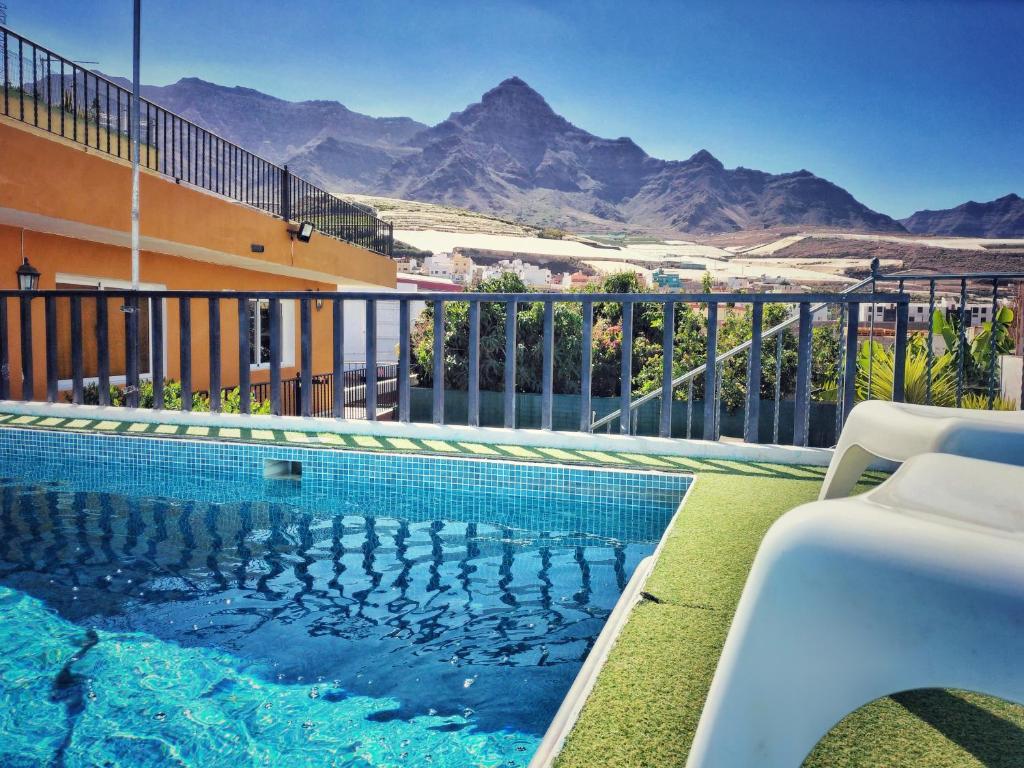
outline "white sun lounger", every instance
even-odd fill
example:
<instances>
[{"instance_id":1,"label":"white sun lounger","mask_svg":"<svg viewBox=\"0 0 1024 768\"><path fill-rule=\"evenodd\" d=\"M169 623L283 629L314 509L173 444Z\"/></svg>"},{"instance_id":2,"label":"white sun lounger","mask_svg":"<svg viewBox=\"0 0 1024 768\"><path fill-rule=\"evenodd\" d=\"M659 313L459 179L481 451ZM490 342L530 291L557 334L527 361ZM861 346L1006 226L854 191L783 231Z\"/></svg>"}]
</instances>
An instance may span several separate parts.
<instances>
[{"instance_id":1,"label":"white sun lounger","mask_svg":"<svg viewBox=\"0 0 1024 768\"><path fill-rule=\"evenodd\" d=\"M848 495L864 471L879 458L900 463L917 454L931 452L952 454L1013 464L1024 465L1024 412L982 411L866 400L853 408L844 426L827 472L820 494L819 499L839 498Z\"/></svg>"},{"instance_id":2,"label":"white sun lounger","mask_svg":"<svg viewBox=\"0 0 1024 768\"><path fill-rule=\"evenodd\" d=\"M893 693L917 688L955 688L973 690L1024 704L1024 468L948 455L926 454L909 459L887 482L861 496L807 504L784 515L770 530L759 549L719 662L687 764L688 768L795 768L839 719L874 699Z\"/></svg>"}]
</instances>

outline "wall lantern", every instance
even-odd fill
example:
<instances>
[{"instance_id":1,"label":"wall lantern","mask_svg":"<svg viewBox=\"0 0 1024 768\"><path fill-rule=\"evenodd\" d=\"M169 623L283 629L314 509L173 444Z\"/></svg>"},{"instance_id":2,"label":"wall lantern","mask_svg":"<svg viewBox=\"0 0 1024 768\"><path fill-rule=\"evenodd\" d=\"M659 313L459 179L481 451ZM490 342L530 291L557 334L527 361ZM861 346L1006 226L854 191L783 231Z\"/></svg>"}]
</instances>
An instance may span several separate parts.
<instances>
[{"instance_id":1,"label":"wall lantern","mask_svg":"<svg viewBox=\"0 0 1024 768\"><path fill-rule=\"evenodd\" d=\"M16 271L19 289L23 291L34 291L38 289L40 272L29 263L26 256L21 264Z\"/></svg>"},{"instance_id":2,"label":"wall lantern","mask_svg":"<svg viewBox=\"0 0 1024 768\"><path fill-rule=\"evenodd\" d=\"M314 231L314 225L310 222L304 221L296 225L289 225L289 231L293 238L297 239L302 242L309 242Z\"/></svg>"},{"instance_id":3,"label":"wall lantern","mask_svg":"<svg viewBox=\"0 0 1024 768\"><path fill-rule=\"evenodd\" d=\"M305 289L312 294L315 291L314 305L317 311L322 310L325 302L323 297L320 295L319 288L314 289Z\"/></svg>"}]
</instances>

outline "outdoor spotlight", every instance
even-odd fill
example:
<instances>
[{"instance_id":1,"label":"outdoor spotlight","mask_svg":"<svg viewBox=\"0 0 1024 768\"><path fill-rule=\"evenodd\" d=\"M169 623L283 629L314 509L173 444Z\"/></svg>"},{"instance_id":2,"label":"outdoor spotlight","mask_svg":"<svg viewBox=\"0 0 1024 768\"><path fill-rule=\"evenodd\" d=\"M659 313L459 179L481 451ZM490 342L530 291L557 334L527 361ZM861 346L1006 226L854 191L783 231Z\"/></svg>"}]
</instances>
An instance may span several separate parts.
<instances>
[{"instance_id":1,"label":"outdoor spotlight","mask_svg":"<svg viewBox=\"0 0 1024 768\"><path fill-rule=\"evenodd\" d=\"M324 303L324 299L319 293L319 289L316 289L317 295L315 302L315 306L318 312L323 309Z\"/></svg>"},{"instance_id":2,"label":"outdoor spotlight","mask_svg":"<svg viewBox=\"0 0 1024 768\"><path fill-rule=\"evenodd\" d=\"M26 256L21 264L16 271L19 289L23 291L35 291L38 287L40 274L38 270L31 265Z\"/></svg>"},{"instance_id":3,"label":"outdoor spotlight","mask_svg":"<svg viewBox=\"0 0 1024 768\"><path fill-rule=\"evenodd\" d=\"M314 226L311 222L305 221L295 225L289 225L289 231L293 238L297 239L302 242L309 242L314 231Z\"/></svg>"}]
</instances>

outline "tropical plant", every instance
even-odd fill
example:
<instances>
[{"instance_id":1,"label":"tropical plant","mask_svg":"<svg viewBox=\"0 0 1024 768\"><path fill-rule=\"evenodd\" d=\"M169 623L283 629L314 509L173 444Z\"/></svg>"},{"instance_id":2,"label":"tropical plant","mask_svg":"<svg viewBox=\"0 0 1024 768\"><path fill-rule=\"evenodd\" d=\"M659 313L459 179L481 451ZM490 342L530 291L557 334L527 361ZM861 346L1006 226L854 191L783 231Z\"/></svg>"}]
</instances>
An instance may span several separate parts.
<instances>
[{"instance_id":1,"label":"tropical plant","mask_svg":"<svg viewBox=\"0 0 1024 768\"><path fill-rule=\"evenodd\" d=\"M891 400L895 375L895 349L874 341L870 341L861 345L858 351L856 377L855 381L857 400ZM904 370L904 402L924 404L928 402L928 381L929 359L926 341L918 335L908 340ZM956 392L955 358L948 353L931 357L931 405L955 406Z\"/></svg>"},{"instance_id":2,"label":"tropical plant","mask_svg":"<svg viewBox=\"0 0 1024 768\"><path fill-rule=\"evenodd\" d=\"M970 409L985 410L989 409L988 404L988 398L987 394L975 392L970 392L963 395L961 403L962 408ZM1016 411L1018 406L1017 401L1004 397L1000 395L996 395L993 399L992 410L1005 411Z\"/></svg>"},{"instance_id":3,"label":"tropical plant","mask_svg":"<svg viewBox=\"0 0 1024 768\"><path fill-rule=\"evenodd\" d=\"M996 360L1001 355L1012 354L1015 349L1012 333L1014 313L1010 307L1002 306L997 311L993 322L983 323L981 330L965 348L963 357L964 375L964 385L969 389L986 388L991 368L993 336L995 333L995 346ZM941 336L950 355L959 362L961 351L961 339L959 313L935 310L932 319L933 332Z\"/></svg>"}]
</instances>

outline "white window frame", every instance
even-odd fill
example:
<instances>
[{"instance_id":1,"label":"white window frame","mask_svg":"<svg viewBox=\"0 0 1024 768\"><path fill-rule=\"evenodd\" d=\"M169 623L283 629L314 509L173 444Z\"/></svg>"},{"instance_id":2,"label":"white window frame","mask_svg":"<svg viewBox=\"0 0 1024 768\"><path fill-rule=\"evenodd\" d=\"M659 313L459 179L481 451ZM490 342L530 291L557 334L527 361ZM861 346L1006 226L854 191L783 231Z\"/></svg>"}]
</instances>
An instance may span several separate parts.
<instances>
[{"instance_id":1,"label":"white window frame","mask_svg":"<svg viewBox=\"0 0 1024 768\"><path fill-rule=\"evenodd\" d=\"M76 286L85 289L103 290L108 289L120 290L132 288L131 283L126 281L67 273L56 273L56 283ZM59 379L58 384L58 391L69 391L73 389L73 379ZM140 283L139 288L143 290L165 290L166 286L162 284L152 283ZM126 381L126 375L114 375L109 377L110 384L124 385ZM163 358L163 370L167 370L166 334L163 343L163 348L160 352ZM152 357L154 352L152 342L152 314L150 320L150 370L152 370ZM98 384L98 377L83 377L83 386ZM144 373L140 372L139 376L140 380L151 380L152 376L151 372ZM165 310L165 300L160 300Z\"/></svg>"},{"instance_id":2,"label":"white window frame","mask_svg":"<svg viewBox=\"0 0 1024 768\"><path fill-rule=\"evenodd\" d=\"M295 319L296 301L289 299L280 300L282 317L281 330L282 338L281 367L293 367L295 363ZM254 315L257 321L251 329L253 335L250 341L251 351L259 352L260 327L259 310ZM250 363L250 370L269 370L270 366L269 360L265 362ZM269 301L266 299L254 299L254 301Z\"/></svg>"}]
</instances>

